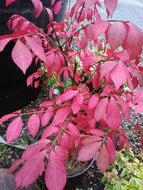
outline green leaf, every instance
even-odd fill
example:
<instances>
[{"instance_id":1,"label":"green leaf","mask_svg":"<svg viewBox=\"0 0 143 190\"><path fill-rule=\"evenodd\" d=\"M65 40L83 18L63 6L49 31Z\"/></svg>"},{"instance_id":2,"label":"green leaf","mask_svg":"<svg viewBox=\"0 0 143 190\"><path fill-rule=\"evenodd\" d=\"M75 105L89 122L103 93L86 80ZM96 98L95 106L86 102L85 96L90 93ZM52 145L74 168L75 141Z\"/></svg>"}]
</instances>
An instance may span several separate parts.
<instances>
[{"instance_id":1,"label":"green leaf","mask_svg":"<svg viewBox=\"0 0 143 190\"><path fill-rule=\"evenodd\" d=\"M121 187L121 183L120 182L116 184L113 188L113 190L122 190Z\"/></svg>"}]
</instances>

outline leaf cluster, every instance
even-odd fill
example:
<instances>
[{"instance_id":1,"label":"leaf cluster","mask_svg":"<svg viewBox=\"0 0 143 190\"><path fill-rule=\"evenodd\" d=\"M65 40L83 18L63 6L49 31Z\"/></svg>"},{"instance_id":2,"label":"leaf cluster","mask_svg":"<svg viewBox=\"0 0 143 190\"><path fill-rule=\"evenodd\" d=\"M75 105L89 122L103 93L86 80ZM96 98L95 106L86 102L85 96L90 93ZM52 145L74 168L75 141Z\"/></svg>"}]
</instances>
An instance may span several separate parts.
<instances>
[{"instance_id":1,"label":"leaf cluster","mask_svg":"<svg viewBox=\"0 0 143 190\"><path fill-rule=\"evenodd\" d=\"M49 190L63 190L66 183L67 174L65 164L70 154L79 161L87 161L97 156L96 163L99 170L104 173L114 161L116 157L116 151L115 147L116 139L119 139L119 149L121 150L125 145L129 150L129 143L126 137L126 133L121 124L121 115L130 120L130 108L135 107L135 114L143 111L143 67L140 63L142 57L143 33L135 24L128 21L116 21L108 20L113 14L117 6L117 0L104 0L107 16L106 20L102 20L99 10L101 3L99 0L77 0L75 5L69 10L65 10L65 21L57 23L52 19L54 15L58 14L62 5L62 1L51 0L51 9L44 7L40 0L31 0L37 17L43 12L48 20L47 32L32 23L19 15L13 15L8 22L8 26L13 32L12 34L0 36L0 50L1 52L12 39L16 42L12 50L12 58L14 62L21 70L25 75L32 62L41 64L41 68L27 78L27 85L37 87L40 85L41 77L49 88L45 100L37 107L25 113L19 110L4 116L0 120L0 124L11 118L11 122L7 128L6 137L7 143L11 143L15 139L21 134L23 126L23 115L27 114L28 118L27 127L30 135L34 138L43 127L40 139L34 144L30 144L21 157L9 168L9 173L13 172L16 168L22 164L22 166L16 175L16 184L23 187L33 183L45 170L45 184ZM143 150L143 130L141 126L134 126L134 130L139 130L141 138L141 147ZM6 0L7 6L16 0ZM125 170L121 175L127 175ZM58 89L58 93L54 92ZM103 42L102 37L105 37ZM126 88L123 87L126 83Z\"/></svg>"},{"instance_id":2,"label":"leaf cluster","mask_svg":"<svg viewBox=\"0 0 143 190\"><path fill-rule=\"evenodd\" d=\"M122 150L116 153L116 159L114 162L108 169L109 170L104 173L104 177L102 178L102 182L105 182L106 189L109 190L109 189L114 190L120 190L118 189L125 190L130 190L128 189L135 190L139 190L143 189L143 166L143 153L138 159L138 155L135 155L132 150L132 149L129 150L124 147Z\"/></svg>"}]
</instances>

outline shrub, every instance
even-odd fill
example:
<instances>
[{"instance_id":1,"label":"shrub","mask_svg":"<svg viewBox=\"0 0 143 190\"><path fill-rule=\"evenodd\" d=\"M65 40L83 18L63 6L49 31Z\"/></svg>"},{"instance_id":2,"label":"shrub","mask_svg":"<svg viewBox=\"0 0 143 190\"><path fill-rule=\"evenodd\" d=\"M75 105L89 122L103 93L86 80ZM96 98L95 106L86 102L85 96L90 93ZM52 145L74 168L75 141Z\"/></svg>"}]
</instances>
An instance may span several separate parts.
<instances>
[{"instance_id":1,"label":"shrub","mask_svg":"<svg viewBox=\"0 0 143 190\"><path fill-rule=\"evenodd\" d=\"M143 67L140 63L143 43L143 33L136 25L128 21L116 21L108 20L113 14L117 5L117 0L104 0L107 14L107 20L102 20L99 11L101 5L99 0L78 0L71 10L65 12L65 21L58 23L53 21L52 9L56 15L60 10L63 1L51 1L51 10L43 6L40 0L32 0L37 18L42 10L49 21L47 33L19 15L13 15L8 22L8 26L13 30L13 34L0 36L0 51L2 51L11 40L15 40L15 45L12 51L12 57L14 62L22 71L25 74L33 60L42 64L42 70L38 70L27 79L27 84L36 87L40 86L40 78L44 75L51 85L51 79L54 75L55 81L47 95L48 98L37 108L28 112L29 117L27 125L28 130L31 136L35 137L40 127L47 127L43 132L40 139L34 144L29 145L21 157L9 168L9 173L14 171L18 166L22 165L16 175L16 184L23 187L32 183L46 170L45 175L45 182L48 189L63 189L66 183L66 174L65 163L70 154L79 161L87 161L91 159L98 153L96 162L99 169L102 173L106 171L109 165L113 163L116 157L116 152L114 144L116 138L119 138L119 147L120 151L125 145L129 149L129 144L126 138L126 134L124 130L121 126L121 115L130 120L130 109L135 105L135 114L143 111L143 91L139 88L143 86ZM22 130L23 123L21 110L1 117L0 124L8 119L13 119L7 129L6 138L8 143L10 143L19 136ZM143 137L142 128L136 125L135 130L141 131L141 145L143 150ZM53 97L53 93L56 86L58 86L58 94ZM7 6L14 1L6 0ZM93 53L92 46L99 50ZM105 35L105 40L102 44L102 36ZM126 82L126 89L122 86ZM92 89L87 88L90 83Z\"/></svg>"},{"instance_id":2,"label":"shrub","mask_svg":"<svg viewBox=\"0 0 143 190\"><path fill-rule=\"evenodd\" d=\"M138 158L137 155L135 155L131 149L129 150L128 150L125 148L123 148L122 151L117 152L116 155L116 159L113 164L109 166L108 171L104 173L104 178L103 176L102 181L106 181L105 187L106 185L107 190L120 190L118 189L125 190L141 190L143 187L143 180L142 182L143 176L143 162L142 164L143 158L143 153L142 156Z\"/></svg>"}]
</instances>

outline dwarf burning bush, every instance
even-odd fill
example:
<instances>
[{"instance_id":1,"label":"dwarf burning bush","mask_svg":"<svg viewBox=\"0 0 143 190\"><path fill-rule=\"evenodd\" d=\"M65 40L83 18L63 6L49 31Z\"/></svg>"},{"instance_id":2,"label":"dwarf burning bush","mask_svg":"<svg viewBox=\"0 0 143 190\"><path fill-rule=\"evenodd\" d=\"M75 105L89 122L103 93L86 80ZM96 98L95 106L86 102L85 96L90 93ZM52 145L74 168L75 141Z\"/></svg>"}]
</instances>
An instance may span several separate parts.
<instances>
[{"instance_id":1,"label":"dwarf burning bush","mask_svg":"<svg viewBox=\"0 0 143 190\"><path fill-rule=\"evenodd\" d=\"M16 175L16 184L23 187L32 183L46 170L45 175L45 181L47 188L53 190L55 189L62 190L66 183L66 174L65 163L70 153L79 161L87 161L93 158L97 153L97 166L101 172L105 172L109 165L113 163L116 157L115 146L114 146L116 138L119 138L119 149L121 150L124 146L129 147L125 132L121 125L121 115L130 120L130 109L135 105L135 114L143 111L143 92L140 87L143 87L143 67L140 63L143 43L143 32L134 24L128 21L122 21L102 20L99 11L101 5L99 0L77 0L76 4L72 7L71 11L65 11L65 21L59 23L53 22L53 13L58 14L62 5L62 1L51 0L51 9L45 8L40 0L32 0L37 18L42 10L49 21L46 34L43 29L39 28L24 18L18 15L13 15L8 22L8 27L14 32L9 35L0 36L0 51L2 51L11 40L15 40L15 45L12 51L12 58L15 63L22 71L24 75L34 59L36 63L40 62L43 66L30 76L27 80L27 84L36 87L40 86L40 79L46 76L45 83L49 82L53 76L56 80L49 91L45 100L39 107L28 112L29 117L27 127L30 135L34 137L41 128L48 126L42 133L41 138L34 144L29 145L21 157L10 167L9 172L14 171L19 165L23 164ZM6 137L9 144L21 134L23 122L21 110L1 117L0 124L8 119L13 119L7 129ZM104 4L107 12L107 18L112 17L117 5L117 0L104 0ZM135 126L135 130L140 130L141 134L141 145L143 150L143 137L142 128ZM6 0L7 6L16 0ZM58 91L57 95L53 96L55 87ZM102 44L102 38L105 35L104 44ZM93 47L99 50L94 52ZM89 83L93 88L88 88ZM126 88L122 87L126 83Z\"/></svg>"}]
</instances>

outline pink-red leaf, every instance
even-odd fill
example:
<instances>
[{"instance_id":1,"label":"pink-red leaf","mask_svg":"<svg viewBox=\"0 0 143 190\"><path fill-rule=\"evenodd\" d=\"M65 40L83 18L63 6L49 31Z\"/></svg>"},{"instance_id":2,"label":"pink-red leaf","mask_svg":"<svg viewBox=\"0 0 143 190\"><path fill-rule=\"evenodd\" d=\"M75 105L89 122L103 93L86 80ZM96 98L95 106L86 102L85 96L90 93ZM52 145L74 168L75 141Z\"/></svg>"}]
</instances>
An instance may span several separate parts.
<instances>
[{"instance_id":1,"label":"pink-red leaf","mask_svg":"<svg viewBox=\"0 0 143 190\"><path fill-rule=\"evenodd\" d=\"M37 133L40 126L40 120L38 115L36 114L32 114L29 119L27 125L28 130L32 137L33 136L34 137Z\"/></svg>"},{"instance_id":2,"label":"pink-red leaf","mask_svg":"<svg viewBox=\"0 0 143 190\"><path fill-rule=\"evenodd\" d=\"M97 129L91 129L89 132L93 135L100 136L98 137L103 136L106 134L101 130Z\"/></svg>"},{"instance_id":3,"label":"pink-red leaf","mask_svg":"<svg viewBox=\"0 0 143 190\"><path fill-rule=\"evenodd\" d=\"M37 18L41 13L43 8L42 2L39 0L31 0L33 4L35 10L35 14Z\"/></svg>"},{"instance_id":4,"label":"pink-red leaf","mask_svg":"<svg viewBox=\"0 0 143 190\"><path fill-rule=\"evenodd\" d=\"M91 109L93 109L97 104L99 100L98 96L97 95L93 95L90 99L88 104L88 108Z\"/></svg>"},{"instance_id":5,"label":"pink-red leaf","mask_svg":"<svg viewBox=\"0 0 143 190\"><path fill-rule=\"evenodd\" d=\"M63 107L59 109L58 109L54 117L54 119L52 123L52 125L56 124L57 125L65 120L69 114L71 109L69 108L71 107Z\"/></svg>"},{"instance_id":6,"label":"pink-red leaf","mask_svg":"<svg viewBox=\"0 0 143 190\"><path fill-rule=\"evenodd\" d=\"M93 4L97 2L97 0L84 0L85 3L87 8L88 8L93 5Z\"/></svg>"},{"instance_id":7,"label":"pink-red leaf","mask_svg":"<svg viewBox=\"0 0 143 190\"><path fill-rule=\"evenodd\" d=\"M100 150L97 157L96 163L99 170L103 173L108 169L110 163L110 159L109 154L105 145L104 143Z\"/></svg>"},{"instance_id":8,"label":"pink-red leaf","mask_svg":"<svg viewBox=\"0 0 143 190\"><path fill-rule=\"evenodd\" d=\"M53 151L51 151L49 156L49 160L48 165L46 171L45 177L45 181L46 185L49 190L63 190L66 183L66 170L63 162L59 159L57 154Z\"/></svg>"},{"instance_id":9,"label":"pink-red leaf","mask_svg":"<svg viewBox=\"0 0 143 190\"><path fill-rule=\"evenodd\" d=\"M96 139L95 137L95 139L92 143L92 141L87 143L88 144L84 144L81 148L78 154L78 158L76 158L80 161L87 161L93 158L96 154L100 148L102 143L101 141L97 142Z\"/></svg>"},{"instance_id":10,"label":"pink-red leaf","mask_svg":"<svg viewBox=\"0 0 143 190\"><path fill-rule=\"evenodd\" d=\"M93 32L94 36L94 40L97 40L97 36L98 38L101 34L105 33L106 29L107 31L108 26L108 22L104 20L98 20L100 21L96 21L94 24ZM91 32L90 30L89 32Z\"/></svg>"},{"instance_id":11,"label":"pink-red leaf","mask_svg":"<svg viewBox=\"0 0 143 190\"><path fill-rule=\"evenodd\" d=\"M35 54L36 55L43 61L46 62L46 59L44 50L40 39L39 38L31 37L25 37L26 40L29 46Z\"/></svg>"},{"instance_id":12,"label":"pink-red leaf","mask_svg":"<svg viewBox=\"0 0 143 190\"><path fill-rule=\"evenodd\" d=\"M130 22L128 34L127 37L127 39L124 44L124 47L127 51L131 58L132 59L138 58L136 57L142 52L143 38L143 33L135 24L131 23Z\"/></svg>"},{"instance_id":13,"label":"pink-red leaf","mask_svg":"<svg viewBox=\"0 0 143 190\"><path fill-rule=\"evenodd\" d=\"M127 73L128 75L127 70L123 62L119 62L114 68L111 72L111 78L115 85L117 91L119 89L121 85L125 82L127 78Z\"/></svg>"},{"instance_id":14,"label":"pink-red leaf","mask_svg":"<svg viewBox=\"0 0 143 190\"><path fill-rule=\"evenodd\" d=\"M119 102L120 106L121 104L122 112L125 118L126 117L129 121L130 117L130 109L129 105L124 99L119 96L115 96Z\"/></svg>"},{"instance_id":15,"label":"pink-red leaf","mask_svg":"<svg viewBox=\"0 0 143 190\"><path fill-rule=\"evenodd\" d=\"M135 114L137 114L141 112L143 113L143 106L140 102L136 107L134 113Z\"/></svg>"},{"instance_id":16,"label":"pink-red leaf","mask_svg":"<svg viewBox=\"0 0 143 190\"><path fill-rule=\"evenodd\" d=\"M112 97L111 97L109 105L107 111L107 123L111 130L112 129L114 131L118 130L120 126L121 122L121 116L119 108L114 98Z\"/></svg>"},{"instance_id":17,"label":"pink-red leaf","mask_svg":"<svg viewBox=\"0 0 143 190\"><path fill-rule=\"evenodd\" d=\"M48 8L45 8L49 16L49 22L50 24L53 20L53 15L52 11Z\"/></svg>"},{"instance_id":18,"label":"pink-red leaf","mask_svg":"<svg viewBox=\"0 0 143 190\"><path fill-rule=\"evenodd\" d=\"M101 65L101 72L100 70L101 74L101 78L103 78L105 76L110 74L110 73L117 64L117 62L113 61L107 61Z\"/></svg>"},{"instance_id":19,"label":"pink-red leaf","mask_svg":"<svg viewBox=\"0 0 143 190\"><path fill-rule=\"evenodd\" d=\"M15 180L16 180L16 185L17 187L21 186L23 187L33 183L35 181L36 181L39 175L42 175L43 171L45 167L44 158L47 151L48 150L43 150L45 151L38 152L32 155L29 158L21 169L17 172Z\"/></svg>"},{"instance_id":20,"label":"pink-red leaf","mask_svg":"<svg viewBox=\"0 0 143 190\"><path fill-rule=\"evenodd\" d=\"M48 124L49 121L53 114L52 112L48 112L44 113L44 115L42 117L41 122L41 126L44 127Z\"/></svg>"},{"instance_id":21,"label":"pink-red leaf","mask_svg":"<svg viewBox=\"0 0 143 190\"><path fill-rule=\"evenodd\" d=\"M9 143L15 139L19 136L22 130L22 126L23 124L21 116L19 116L19 117L13 120L9 125L7 129L6 135L7 143Z\"/></svg>"},{"instance_id":22,"label":"pink-red leaf","mask_svg":"<svg viewBox=\"0 0 143 190\"><path fill-rule=\"evenodd\" d=\"M10 119L17 115L21 113L21 110L20 110L13 112L9 114L5 115L0 118L0 123L2 123L9 119Z\"/></svg>"},{"instance_id":23,"label":"pink-red leaf","mask_svg":"<svg viewBox=\"0 0 143 190\"><path fill-rule=\"evenodd\" d=\"M14 2L16 0L6 0L6 6L7 6Z\"/></svg>"},{"instance_id":24,"label":"pink-red leaf","mask_svg":"<svg viewBox=\"0 0 143 190\"><path fill-rule=\"evenodd\" d=\"M53 6L55 2L55 0L51 0L51 6Z\"/></svg>"},{"instance_id":25,"label":"pink-red leaf","mask_svg":"<svg viewBox=\"0 0 143 190\"><path fill-rule=\"evenodd\" d=\"M119 47L121 45L122 45L126 38L127 32L126 28L122 22L117 22L113 24L112 24L109 29L107 33L107 35L108 39L107 39L110 45L112 51L113 51Z\"/></svg>"},{"instance_id":26,"label":"pink-red leaf","mask_svg":"<svg viewBox=\"0 0 143 190\"><path fill-rule=\"evenodd\" d=\"M104 2L108 16L111 15L111 18L116 8L117 4L117 0L104 0Z\"/></svg>"},{"instance_id":27,"label":"pink-red leaf","mask_svg":"<svg viewBox=\"0 0 143 190\"><path fill-rule=\"evenodd\" d=\"M82 142L83 145L90 144L96 142L98 142L102 140L102 138L98 136L89 136L85 138Z\"/></svg>"},{"instance_id":28,"label":"pink-red leaf","mask_svg":"<svg viewBox=\"0 0 143 190\"><path fill-rule=\"evenodd\" d=\"M72 98L79 93L78 91L74 90L69 90L67 91L57 98L56 103L56 104L60 104L63 103L63 102L68 100Z\"/></svg>"},{"instance_id":29,"label":"pink-red leaf","mask_svg":"<svg viewBox=\"0 0 143 190\"><path fill-rule=\"evenodd\" d=\"M75 96L73 99L72 105L71 108L73 112L73 114L77 114L79 112L81 105L83 101L83 95L82 94L78 94L78 96Z\"/></svg>"},{"instance_id":30,"label":"pink-red leaf","mask_svg":"<svg viewBox=\"0 0 143 190\"><path fill-rule=\"evenodd\" d=\"M139 89L136 90L136 92L134 100L134 104L142 103L143 101L143 90L139 88Z\"/></svg>"},{"instance_id":31,"label":"pink-red leaf","mask_svg":"<svg viewBox=\"0 0 143 190\"><path fill-rule=\"evenodd\" d=\"M8 173L10 173L14 171L20 164L23 164L21 163L25 160L23 158L19 158L21 159L16 160L12 166L8 169Z\"/></svg>"},{"instance_id":32,"label":"pink-red leaf","mask_svg":"<svg viewBox=\"0 0 143 190\"><path fill-rule=\"evenodd\" d=\"M108 102L108 98L104 98L100 100L96 106L95 113L95 118L97 122L98 122L103 119L104 120L106 121L106 113L109 101Z\"/></svg>"},{"instance_id":33,"label":"pink-red leaf","mask_svg":"<svg viewBox=\"0 0 143 190\"><path fill-rule=\"evenodd\" d=\"M50 136L59 132L59 128L52 125L51 125L47 127L42 134L41 140L42 139L44 139Z\"/></svg>"},{"instance_id":34,"label":"pink-red leaf","mask_svg":"<svg viewBox=\"0 0 143 190\"><path fill-rule=\"evenodd\" d=\"M60 12L62 4L62 1L58 1L54 6L54 14L56 15Z\"/></svg>"},{"instance_id":35,"label":"pink-red leaf","mask_svg":"<svg viewBox=\"0 0 143 190\"><path fill-rule=\"evenodd\" d=\"M115 160L116 158L116 150L114 146L113 142L110 137L107 137L107 149L109 154L110 160L111 165Z\"/></svg>"},{"instance_id":36,"label":"pink-red leaf","mask_svg":"<svg viewBox=\"0 0 143 190\"><path fill-rule=\"evenodd\" d=\"M18 39L12 51L12 56L13 60L18 67L22 70L25 75L26 71L31 64L32 62L32 55L30 51L27 46L26 46L19 40Z\"/></svg>"}]
</instances>

